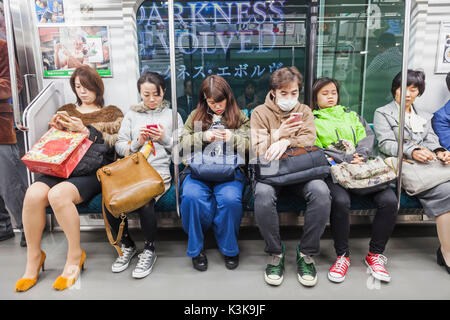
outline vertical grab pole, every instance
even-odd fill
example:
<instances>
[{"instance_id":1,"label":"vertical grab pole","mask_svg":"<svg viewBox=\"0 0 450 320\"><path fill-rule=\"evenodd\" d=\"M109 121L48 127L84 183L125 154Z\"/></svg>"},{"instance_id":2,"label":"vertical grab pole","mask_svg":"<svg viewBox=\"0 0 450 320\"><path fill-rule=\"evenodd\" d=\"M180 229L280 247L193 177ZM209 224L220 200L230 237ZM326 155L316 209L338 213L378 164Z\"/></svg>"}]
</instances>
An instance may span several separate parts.
<instances>
[{"instance_id":1,"label":"vertical grab pole","mask_svg":"<svg viewBox=\"0 0 450 320\"><path fill-rule=\"evenodd\" d=\"M315 72L316 70L315 66L317 63L317 58L316 58L318 42L318 16L319 4L320 0L311 0L308 9L308 14L306 24L307 35L306 42L308 45L306 53L306 61L307 59L305 86L304 85L305 94L304 103L312 107L312 87L316 76Z\"/></svg>"},{"instance_id":2,"label":"vertical grab pole","mask_svg":"<svg viewBox=\"0 0 450 320\"><path fill-rule=\"evenodd\" d=\"M6 29L7 43L9 62L10 77L11 85L11 89L14 118L15 123L18 129L25 131L27 129L22 126L21 117L19 103L19 97L17 85L16 62L15 56L14 41L13 31L12 18L10 7L10 0L4 0L4 10Z\"/></svg>"},{"instance_id":3,"label":"vertical grab pole","mask_svg":"<svg viewBox=\"0 0 450 320\"><path fill-rule=\"evenodd\" d=\"M402 71L400 115L398 147L398 172L397 187L398 209L400 209L401 186L402 178L402 171L403 149L405 118L406 95L407 79L408 62L409 46L410 24L411 4L411 0L405 0L405 23L404 21L403 43Z\"/></svg>"},{"instance_id":4,"label":"vertical grab pole","mask_svg":"<svg viewBox=\"0 0 450 320\"><path fill-rule=\"evenodd\" d=\"M173 143L173 147L172 154L173 152L174 172L174 177L176 200L176 208L178 216L180 216L179 207L179 189L178 185L179 167L179 161L178 138L179 140L178 131L178 117L177 106L176 83L175 56L175 35L174 12L174 0L168 0L168 7L169 29L169 45L171 85L172 92L171 93L171 101L173 117L172 122L173 133L172 135Z\"/></svg>"}]
</instances>

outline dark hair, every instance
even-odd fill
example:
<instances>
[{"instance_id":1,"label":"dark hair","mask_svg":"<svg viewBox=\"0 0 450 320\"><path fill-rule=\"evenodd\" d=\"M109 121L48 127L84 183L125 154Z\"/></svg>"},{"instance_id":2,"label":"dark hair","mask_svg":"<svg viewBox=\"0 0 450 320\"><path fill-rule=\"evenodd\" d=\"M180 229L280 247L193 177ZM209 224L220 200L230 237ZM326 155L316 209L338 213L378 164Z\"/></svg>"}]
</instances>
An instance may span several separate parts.
<instances>
[{"instance_id":1,"label":"dark hair","mask_svg":"<svg viewBox=\"0 0 450 320\"><path fill-rule=\"evenodd\" d=\"M419 96L421 96L425 90L425 76L424 72L417 70L412 70L408 69L407 76L407 86L411 86L412 85L418 88L419 90ZM397 89L401 87L402 75L400 71L394 78L392 82L391 92L394 99L395 99L395 94Z\"/></svg>"},{"instance_id":2,"label":"dark hair","mask_svg":"<svg viewBox=\"0 0 450 320\"><path fill-rule=\"evenodd\" d=\"M189 79L186 78L183 83L185 89L187 87L187 83L190 82L191 82L191 86L192 85L192 81L193 80Z\"/></svg>"},{"instance_id":3,"label":"dark hair","mask_svg":"<svg viewBox=\"0 0 450 320\"><path fill-rule=\"evenodd\" d=\"M151 83L155 85L158 91L159 95L163 95L166 89L166 85L163 77L159 74L155 72L154 72L146 71L148 72L143 73L138 80L137 83L138 92L140 92L141 86L142 84L147 83Z\"/></svg>"},{"instance_id":4,"label":"dark hair","mask_svg":"<svg viewBox=\"0 0 450 320\"><path fill-rule=\"evenodd\" d=\"M226 99L227 101L226 107L223 115L227 129L236 129L241 125L240 120L240 111L233 93L231 87L223 77L216 75L210 75L202 83L200 87L199 96L196 112L193 118L193 123L196 121L202 121L202 131L208 130L212 123L212 115L209 111L209 107L206 100L208 99L212 99L216 102L220 102Z\"/></svg>"},{"instance_id":5,"label":"dark hair","mask_svg":"<svg viewBox=\"0 0 450 320\"><path fill-rule=\"evenodd\" d=\"M448 74L447 72L446 81L447 87L450 92L450 71Z\"/></svg>"},{"instance_id":6,"label":"dark hair","mask_svg":"<svg viewBox=\"0 0 450 320\"><path fill-rule=\"evenodd\" d=\"M378 38L377 43L377 44L383 46L384 48L388 48L395 47L396 44L395 37L392 33L384 33Z\"/></svg>"},{"instance_id":7,"label":"dark hair","mask_svg":"<svg viewBox=\"0 0 450 320\"><path fill-rule=\"evenodd\" d=\"M297 81L299 88L299 92L301 92L303 83L303 77L296 67L292 66L290 67L284 67L277 70L271 75L269 84L270 90L274 90L274 91L283 87L294 81Z\"/></svg>"},{"instance_id":8,"label":"dark hair","mask_svg":"<svg viewBox=\"0 0 450 320\"><path fill-rule=\"evenodd\" d=\"M245 89L250 85L254 87L252 88L256 88L255 82L252 80L246 80L244 84L244 89Z\"/></svg>"},{"instance_id":9,"label":"dark hair","mask_svg":"<svg viewBox=\"0 0 450 320\"><path fill-rule=\"evenodd\" d=\"M85 88L91 91L95 92L96 96L94 103L98 106L103 107L104 105L104 100L103 96L104 92L104 85L102 80L100 76L97 71L90 67L86 65L81 66L76 68L70 78L70 83L71 87L77 98L77 104L81 106L82 102L78 95L77 96L75 85L75 79L78 77L81 85Z\"/></svg>"},{"instance_id":10,"label":"dark hair","mask_svg":"<svg viewBox=\"0 0 450 320\"><path fill-rule=\"evenodd\" d=\"M340 100L339 88L340 86L338 81L327 77L323 77L316 80L312 88L312 106L311 106L313 110L319 109L317 96L320 90L325 86L331 83L333 83L336 87L338 97L337 102L338 105Z\"/></svg>"}]
</instances>

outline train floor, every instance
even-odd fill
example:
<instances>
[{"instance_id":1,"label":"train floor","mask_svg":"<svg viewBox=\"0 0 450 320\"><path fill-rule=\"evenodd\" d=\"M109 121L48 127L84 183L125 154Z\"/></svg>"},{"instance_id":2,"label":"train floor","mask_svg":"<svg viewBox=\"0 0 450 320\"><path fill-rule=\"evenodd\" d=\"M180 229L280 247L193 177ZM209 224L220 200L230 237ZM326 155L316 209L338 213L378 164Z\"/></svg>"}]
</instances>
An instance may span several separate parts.
<instances>
[{"instance_id":1,"label":"train floor","mask_svg":"<svg viewBox=\"0 0 450 320\"><path fill-rule=\"evenodd\" d=\"M450 275L436 263L436 250L439 245L434 225L397 225L384 254L388 257L387 268L393 278L390 283L381 283L370 276L362 260L368 249L370 226L352 226L350 242L351 264L346 280L338 285L327 280L327 273L335 258L332 239L328 227L321 242L321 254L315 258L318 272L318 284L312 288L303 287L297 280L295 247L301 231L300 227L282 229L283 242L287 245L284 282L278 287L271 287L264 282L263 274L267 258L263 250L264 244L256 228L245 228L240 235L240 266L235 270L226 270L222 256L216 248L213 235L208 232L205 245L209 264L207 272L200 272L193 269L191 259L186 256L186 237L181 230L160 230L156 247L158 257L152 273L144 279L133 279L131 274L138 257L133 258L129 268L121 273L112 274L111 265L117 255L108 242L104 230L81 232L82 246L87 253L86 267L77 283L70 289L60 292L54 290L51 285L61 272L65 261L67 243L62 232L45 232L42 243L43 250L47 253L46 270L40 273L37 285L25 293L14 293L14 283L23 274L27 249L19 247L20 233L14 238L0 242L0 300L33 299L93 299L206 300L271 300L336 299L450 299ZM131 229L137 245L142 249L143 241L139 237L139 230Z\"/></svg>"}]
</instances>

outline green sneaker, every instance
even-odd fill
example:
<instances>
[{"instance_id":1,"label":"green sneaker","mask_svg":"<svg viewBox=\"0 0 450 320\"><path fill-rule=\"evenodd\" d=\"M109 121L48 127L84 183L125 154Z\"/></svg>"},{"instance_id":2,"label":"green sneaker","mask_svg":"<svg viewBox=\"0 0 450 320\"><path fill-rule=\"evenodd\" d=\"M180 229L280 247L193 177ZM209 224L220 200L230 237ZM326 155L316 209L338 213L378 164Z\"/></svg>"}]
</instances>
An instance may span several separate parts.
<instances>
[{"instance_id":1,"label":"green sneaker","mask_svg":"<svg viewBox=\"0 0 450 320\"><path fill-rule=\"evenodd\" d=\"M297 244L297 271L298 279L301 284L305 286L312 286L316 285L317 281L317 274L313 258L310 256L304 255L300 253L299 247Z\"/></svg>"},{"instance_id":2,"label":"green sneaker","mask_svg":"<svg viewBox=\"0 0 450 320\"><path fill-rule=\"evenodd\" d=\"M270 259L268 264L266 265L265 274L264 273L266 283L270 284L271 285L277 286L281 284L283 280L284 269L285 247L286 246L282 245L282 254L280 258L278 255L272 255L268 258Z\"/></svg>"}]
</instances>

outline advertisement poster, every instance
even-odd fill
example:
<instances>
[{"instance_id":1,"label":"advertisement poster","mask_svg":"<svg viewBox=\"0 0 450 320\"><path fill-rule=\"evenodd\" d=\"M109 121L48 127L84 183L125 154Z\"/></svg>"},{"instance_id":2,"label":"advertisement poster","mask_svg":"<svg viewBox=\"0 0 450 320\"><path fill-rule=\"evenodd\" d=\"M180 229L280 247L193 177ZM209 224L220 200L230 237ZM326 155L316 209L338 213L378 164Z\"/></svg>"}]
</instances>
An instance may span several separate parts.
<instances>
[{"instance_id":1,"label":"advertisement poster","mask_svg":"<svg viewBox=\"0 0 450 320\"><path fill-rule=\"evenodd\" d=\"M58 27L39 27L39 34L44 72L44 77L48 78L57 77L70 77L76 67L86 64L96 69L100 76L105 77L112 77L110 53L110 48L108 27L104 26L78 26L76 27L64 26Z\"/></svg>"},{"instance_id":2,"label":"advertisement poster","mask_svg":"<svg viewBox=\"0 0 450 320\"><path fill-rule=\"evenodd\" d=\"M441 22L440 29L436 59L436 64L435 73L445 73L450 72L450 22Z\"/></svg>"},{"instance_id":3,"label":"advertisement poster","mask_svg":"<svg viewBox=\"0 0 450 320\"><path fill-rule=\"evenodd\" d=\"M64 9L63 0L46 0L48 1L40 0L35 1L35 10L37 18L38 23L65 23L64 13Z\"/></svg>"}]
</instances>

